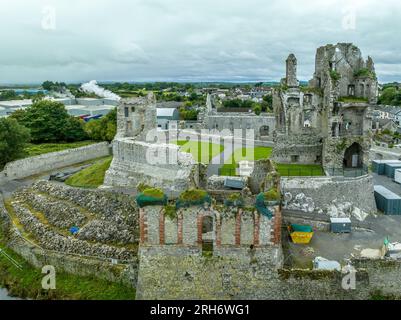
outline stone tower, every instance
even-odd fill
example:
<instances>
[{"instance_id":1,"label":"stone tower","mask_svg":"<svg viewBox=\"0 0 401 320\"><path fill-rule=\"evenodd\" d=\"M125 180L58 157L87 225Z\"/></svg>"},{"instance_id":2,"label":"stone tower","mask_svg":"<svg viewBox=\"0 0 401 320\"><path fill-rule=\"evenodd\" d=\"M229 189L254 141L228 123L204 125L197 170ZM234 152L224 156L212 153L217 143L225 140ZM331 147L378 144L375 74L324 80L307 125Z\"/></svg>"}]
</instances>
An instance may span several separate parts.
<instances>
[{"instance_id":1,"label":"stone tower","mask_svg":"<svg viewBox=\"0 0 401 320\"><path fill-rule=\"evenodd\" d=\"M155 97L153 93L149 93L147 97L134 98L130 99L122 99L117 109L117 121L118 125L117 132L117 137L130 137L139 139L143 139L148 131L157 128L156 101Z\"/></svg>"},{"instance_id":2,"label":"stone tower","mask_svg":"<svg viewBox=\"0 0 401 320\"><path fill-rule=\"evenodd\" d=\"M286 62L286 85L290 88L299 86L299 83L297 79L297 60L294 54L290 54L287 59Z\"/></svg>"}]
</instances>

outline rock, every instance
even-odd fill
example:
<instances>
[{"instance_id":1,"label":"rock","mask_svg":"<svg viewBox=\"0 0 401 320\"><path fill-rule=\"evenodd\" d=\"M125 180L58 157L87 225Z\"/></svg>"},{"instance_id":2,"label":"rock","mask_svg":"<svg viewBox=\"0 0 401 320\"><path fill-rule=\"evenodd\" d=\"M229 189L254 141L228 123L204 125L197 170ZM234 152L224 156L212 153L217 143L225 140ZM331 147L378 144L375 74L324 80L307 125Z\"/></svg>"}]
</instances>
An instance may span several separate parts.
<instances>
[{"instance_id":1,"label":"rock","mask_svg":"<svg viewBox=\"0 0 401 320\"><path fill-rule=\"evenodd\" d=\"M365 212L356 207L355 207L352 212L352 216L356 218L359 221L363 221L368 217L368 213Z\"/></svg>"}]
</instances>

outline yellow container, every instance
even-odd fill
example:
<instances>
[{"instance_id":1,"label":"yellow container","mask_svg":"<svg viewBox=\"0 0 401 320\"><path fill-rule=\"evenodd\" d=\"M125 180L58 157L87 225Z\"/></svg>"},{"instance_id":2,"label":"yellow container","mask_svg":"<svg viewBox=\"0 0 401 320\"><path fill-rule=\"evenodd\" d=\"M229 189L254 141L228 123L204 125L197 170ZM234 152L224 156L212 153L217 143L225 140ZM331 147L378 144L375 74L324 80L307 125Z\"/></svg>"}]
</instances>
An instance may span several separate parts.
<instances>
[{"instance_id":1,"label":"yellow container","mask_svg":"<svg viewBox=\"0 0 401 320\"><path fill-rule=\"evenodd\" d=\"M291 232L292 230L290 226L288 228L292 241L297 244L309 244L314 234L313 232Z\"/></svg>"}]
</instances>

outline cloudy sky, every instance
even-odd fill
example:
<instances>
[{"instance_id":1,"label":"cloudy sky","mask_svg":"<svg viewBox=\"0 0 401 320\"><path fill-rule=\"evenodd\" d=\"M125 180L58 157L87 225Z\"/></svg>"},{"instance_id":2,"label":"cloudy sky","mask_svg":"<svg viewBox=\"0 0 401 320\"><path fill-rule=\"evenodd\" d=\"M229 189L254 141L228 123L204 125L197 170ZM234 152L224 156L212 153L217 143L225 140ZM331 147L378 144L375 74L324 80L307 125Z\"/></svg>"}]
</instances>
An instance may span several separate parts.
<instances>
[{"instance_id":1,"label":"cloudy sky","mask_svg":"<svg viewBox=\"0 0 401 320\"><path fill-rule=\"evenodd\" d=\"M360 47L365 57L370 54L375 61L379 80L383 82L401 80L401 2L397 0L277 0L78 0L0 0L0 83L39 83L45 80L79 82L94 79L101 81L110 80L125 81L240 81L279 80L285 74L284 61L291 51L298 57L298 78L307 81L313 74L315 48L328 43L351 42Z\"/></svg>"}]
</instances>

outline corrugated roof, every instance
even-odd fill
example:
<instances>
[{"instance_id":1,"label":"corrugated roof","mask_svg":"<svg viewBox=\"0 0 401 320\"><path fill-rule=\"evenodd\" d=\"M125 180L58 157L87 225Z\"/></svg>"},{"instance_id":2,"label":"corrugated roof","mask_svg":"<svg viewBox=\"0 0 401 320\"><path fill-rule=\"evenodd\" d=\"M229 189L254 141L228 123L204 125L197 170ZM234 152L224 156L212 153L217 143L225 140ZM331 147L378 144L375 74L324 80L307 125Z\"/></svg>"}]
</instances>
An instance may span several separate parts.
<instances>
[{"instance_id":1,"label":"corrugated roof","mask_svg":"<svg viewBox=\"0 0 401 320\"><path fill-rule=\"evenodd\" d=\"M375 185L377 186L374 186L374 191L378 193L387 199L401 199L401 197L389 190L383 186L379 185Z\"/></svg>"}]
</instances>

